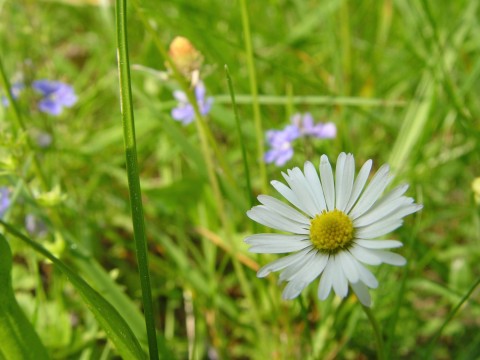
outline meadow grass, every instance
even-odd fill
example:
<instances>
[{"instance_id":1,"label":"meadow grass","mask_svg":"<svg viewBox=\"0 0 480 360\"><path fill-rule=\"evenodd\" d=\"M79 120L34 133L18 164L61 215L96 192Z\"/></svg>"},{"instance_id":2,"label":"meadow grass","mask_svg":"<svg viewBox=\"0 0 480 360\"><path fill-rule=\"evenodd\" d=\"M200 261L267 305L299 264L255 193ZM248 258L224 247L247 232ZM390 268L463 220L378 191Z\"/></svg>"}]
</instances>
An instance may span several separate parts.
<instances>
[{"instance_id":1,"label":"meadow grass","mask_svg":"<svg viewBox=\"0 0 480 360\"><path fill-rule=\"evenodd\" d=\"M479 175L480 49L477 1L285 1L131 1L126 9L129 52L123 53L123 82L119 83L114 2L90 0L0 0L0 59L3 70L1 96L7 95L8 84L44 79L59 80L74 87L78 101L56 117L38 110L35 91L25 90L11 106L0 106L0 186L8 189L10 203L1 221L4 235L13 254L13 266L0 269L11 276L15 298L52 359L94 359L135 358L157 347L160 359L359 359L376 357L375 331L354 294L342 300L332 294L325 302L317 299L315 281L294 301L282 301L277 273L260 280L255 273L260 267L282 255L252 255L242 239L254 233L268 231L245 216L258 194L276 194L268 182L281 179L281 172L311 160L316 166L322 153L334 161L341 151L354 153L357 168L368 159L374 159L374 170L387 161L396 175L394 184L409 183L408 195L424 205L423 211L407 218L404 225L390 236L405 243L399 251L407 260L406 266L372 268L381 285L371 293L384 359L476 359L480 353L479 247L480 235L479 205L471 184ZM167 54L170 42L178 35L188 38L205 59L200 75L214 104L206 117L196 104L193 110L194 122L185 126L172 118L171 111L177 104L172 92L181 89L195 105L195 94ZM335 123L338 136L295 143L293 158L282 167L264 163L265 131L284 127L297 112L311 112L316 121ZM132 101L123 93L123 116L131 110L134 120L124 138L119 95L131 86ZM16 315L3 310L12 302L0 299L0 319L16 322ZM0 344L0 358L11 359L14 351ZM27 216L34 216L38 224L33 230L24 223ZM52 138L48 146L38 145L42 133ZM133 155L139 159L132 172L126 172ZM129 56L130 76L126 75L125 56ZM22 319L18 328L30 331ZM142 245L148 253L139 256ZM9 260L4 252L0 261Z\"/></svg>"}]
</instances>

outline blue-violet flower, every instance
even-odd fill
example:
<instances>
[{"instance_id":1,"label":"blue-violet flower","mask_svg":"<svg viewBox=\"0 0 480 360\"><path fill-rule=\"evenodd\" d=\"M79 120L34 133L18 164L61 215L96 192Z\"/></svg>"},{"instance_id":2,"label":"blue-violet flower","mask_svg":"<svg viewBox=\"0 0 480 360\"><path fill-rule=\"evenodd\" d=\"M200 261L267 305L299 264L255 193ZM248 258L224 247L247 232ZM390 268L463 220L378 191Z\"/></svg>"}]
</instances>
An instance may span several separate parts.
<instances>
[{"instance_id":1,"label":"blue-violet flower","mask_svg":"<svg viewBox=\"0 0 480 360\"><path fill-rule=\"evenodd\" d=\"M195 119L195 114L193 106L188 100L187 96L184 92L176 90L178 91L174 91L173 95L178 102L178 106L172 109L171 114L174 119L181 122L185 125L189 124ZM213 98L209 97L205 99L206 90L204 85L201 81L194 87L195 95L200 113L200 114L204 116L208 114L211 108L213 102Z\"/></svg>"},{"instance_id":2,"label":"blue-violet flower","mask_svg":"<svg viewBox=\"0 0 480 360\"><path fill-rule=\"evenodd\" d=\"M283 166L292 157L294 152L292 146L292 142L300 136L300 132L297 126L293 125L288 125L282 130L271 130L267 131L267 140L271 148L270 150L266 152L264 159L266 163L270 163L274 162L278 166Z\"/></svg>"},{"instance_id":3,"label":"blue-violet flower","mask_svg":"<svg viewBox=\"0 0 480 360\"><path fill-rule=\"evenodd\" d=\"M9 191L7 187L1 187L0 190L0 218L3 218L4 215L10 206L11 202L9 195Z\"/></svg>"},{"instance_id":4,"label":"blue-violet flower","mask_svg":"<svg viewBox=\"0 0 480 360\"><path fill-rule=\"evenodd\" d=\"M311 114L307 112L303 114L298 113L292 116L291 121L293 124L299 128L301 134L305 136L312 136L321 139L330 138L334 138L336 135L336 128L335 124L331 122L325 123L319 123L315 124L313 118Z\"/></svg>"},{"instance_id":5,"label":"blue-violet flower","mask_svg":"<svg viewBox=\"0 0 480 360\"><path fill-rule=\"evenodd\" d=\"M59 81L41 80L33 81L32 87L44 97L39 101L38 106L40 111L56 116L60 115L64 107L71 107L76 103L77 99L73 88L69 85Z\"/></svg>"}]
</instances>

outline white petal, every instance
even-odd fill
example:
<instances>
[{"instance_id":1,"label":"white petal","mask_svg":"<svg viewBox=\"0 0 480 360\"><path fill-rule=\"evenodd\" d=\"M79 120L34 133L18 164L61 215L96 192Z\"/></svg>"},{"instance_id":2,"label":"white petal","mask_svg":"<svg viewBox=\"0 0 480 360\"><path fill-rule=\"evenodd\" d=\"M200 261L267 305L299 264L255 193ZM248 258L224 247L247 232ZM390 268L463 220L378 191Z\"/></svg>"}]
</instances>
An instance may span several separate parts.
<instances>
[{"instance_id":1,"label":"white petal","mask_svg":"<svg viewBox=\"0 0 480 360\"><path fill-rule=\"evenodd\" d=\"M281 272L279 278L279 282L288 281L296 277L297 274L303 269L309 266L310 261L314 258L317 252L318 251L315 250L308 252L301 261L291 265Z\"/></svg>"},{"instance_id":2,"label":"white petal","mask_svg":"<svg viewBox=\"0 0 480 360\"><path fill-rule=\"evenodd\" d=\"M317 208L313 199L312 195L309 191L309 186L307 181L304 175L299 168L295 168L291 170L287 170L288 176L282 172L282 174L292 190L295 194L307 214L313 218L318 212Z\"/></svg>"},{"instance_id":3,"label":"white petal","mask_svg":"<svg viewBox=\"0 0 480 360\"><path fill-rule=\"evenodd\" d=\"M352 288L360 302L365 306L370 307L371 305L371 299L368 288L361 282L356 282L358 283L351 284Z\"/></svg>"},{"instance_id":4,"label":"white petal","mask_svg":"<svg viewBox=\"0 0 480 360\"><path fill-rule=\"evenodd\" d=\"M277 213L271 211L263 205L258 206L254 206L251 210L247 211L247 216L251 219L259 223L270 227L278 230L300 234L308 234L309 230L307 225L301 224L289 219L282 216Z\"/></svg>"},{"instance_id":5,"label":"white petal","mask_svg":"<svg viewBox=\"0 0 480 360\"><path fill-rule=\"evenodd\" d=\"M402 256L398 254L387 251L379 250L375 250L376 255L380 257L381 261L388 264L398 266L402 266L406 264L406 259Z\"/></svg>"},{"instance_id":6,"label":"white petal","mask_svg":"<svg viewBox=\"0 0 480 360\"><path fill-rule=\"evenodd\" d=\"M329 257L327 263L327 264L322 274L318 289L318 298L321 300L325 300L328 296L330 292L332 286L333 280L333 274L332 270L334 269L332 258L333 257Z\"/></svg>"},{"instance_id":7,"label":"white petal","mask_svg":"<svg viewBox=\"0 0 480 360\"><path fill-rule=\"evenodd\" d=\"M350 283L353 283L358 282L359 278L358 272L356 267L354 263L355 260L353 259L351 254L347 251L341 251L337 256L341 261L342 263L342 267L344 271L345 275Z\"/></svg>"},{"instance_id":8,"label":"white petal","mask_svg":"<svg viewBox=\"0 0 480 360\"><path fill-rule=\"evenodd\" d=\"M355 243L365 248L372 249L382 249L397 248L403 246L403 243L399 241L395 240L369 240L357 239L359 240L355 240Z\"/></svg>"},{"instance_id":9,"label":"white petal","mask_svg":"<svg viewBox=\"0 0 480 360\"><path fill-rule=\"evenodd\" d=\"M271 180L271 185L283 196L292 204L302 211L304 211L304 210L297 197L295 194L288 186L281 182L274 180L272 182Z\"/></svg>"},{"instance_id":10,"label":"white petal","mask_svg":"<svg viewBox=\"0 0 480 360\"><path fill-rule=\"evenodd\" d=\"M321 182L325 199L326 200L327 210L332 211L335 206L335 189L332 168L326 155L322 155L320 161L319 169L320 173Z\"/></svg>"},{"instance_id":11,"label":"white petal","mask_svg":"<svg viewBox=\"0 0 480 360\"><path fill-rule=\"evenodd\" d=\"M393 178L389 176L389 166L385 163L378 171L374 176L357 203L349 214L353 219L357 218L368 210L378 199L382 194L386 187Z\"/></svg>"},{"instance_id":12,"label":"white petal","mask_svg":"<svg viewBox=\"0 0 480 360\"><path fill-rule=\"evenodd\" d=\"M244 241L252 246L249 249L250 252L257 253L286 253L301 250L311 245L307 235L297 235L275 234L256 234L246 238Z\"/></svg>"},{"instance_id":13,"label":"white petal","mask_svg":"<svg viewBox=\"0 0 480 360\"><path fill-rule=\"evenodd\" d=\"M369 225L380 220L381 219L386 217L394 212L398 209L403 206L408 205L414 200L406 197L400 197L389 202L385 202L378 206L376 205L369 210L365 213L357 218L353 222L355 227L360 227L364 226Z\"/></svg>"},{"instance_id":14,"label":"white petal","mask_svg":"<svg viewBox=\"0 0 480 360\"><path fill-rule=\"evenodd\" d=\"M346 277L342 268L342 264L341 260L338 259L338 256L334 256L333 259L333 265L335 269L333 273L333 288L336 294L337 295L342 298L345 298L348 293L348 282Z\"/></svg>"},{"instance_id":15,"label":"white petal","mask_svg":"<svg viewBox=\"0 0 480 360\"><path fill-rule=\"evenodd\" d=\"M377 220L377 222L388 222L396 220L399 220L406 216L416 212L422 209L423 205L407 203L402 205L397 209L396 209L383 217ZM410 198L406 198L410 201L409 202L414 200Z\"/></svg>"},{"instance_id":16,"label":"white petal","mask_svg":"<svg viewBox=\"0 0 480 360\"><path fill-rule=\"evenodd\" d=\"M353 207L362 191L369 176L372 165L372 160L367 160L364 164L359 172L358 176L354 183L353 189L349 200L345 209L345 213L349 213L352 207Z\"/></svg>"},{"instance_id":17,"label":"white petal","mask_svg":"<svg viewBox=\"0 0 480 360\"><path fill-rule=\"evenodd\" d=\"M362 247L357 244L355 246L350 249L349 250L352 255L358 260L366 264L371 265L378 265L382 263L381 258L377 256L374 250L370 250Z\"/></svg>"},{"instance_id":18,"label":"white petal","mask_svg":"<svg viewBox=\"0 0 480 360\"><path fill-rule=\"evenodd\" d=\"M346 154L343 152L338 155L335 171L335 207L339 210L339 202L343 205L345 201L344 196L345 196L344 189L344 171L346 158Z\"/></svg>"},{"instance_id":19,"label":"white petal","mask_svg":"<svg viewBox=\"0 0 480 360\"><path fill-rule=\"evenodd\" d=\"M273 272L281 270L298 262L302 260L308 253L313 247L312 246L296 253L283 257L272 262L266 265L259 269L257 273L257 277L264 277Z\"/></svg>"},{"instance_id":20,"label":"white petal","mask_svg":"<svg viewBox=\"0 0 480 360\"><path fill-rule=\"evenodd\" d=\"M402 225L403 221L401 220L394 219L386 221L382 220L376 223L361 228L355 229L355 236L360 239L370 239L379 237L384 235L396 229Z\"/></svg>"},{"instance_id":21,"label":"white petal","mask_svg":"<svg viewBox=\"0 0 480 360\"><path fill-rule=\"evenodd\" d=\"M364 283L366 285L371 288L377 288L378 286L378 282L374 275L365 267L360 263L357 261L355 261L355 265L357 269L359 276L360 281Z\"/></svg>"},{"instance_id":22,"label":"white petal","mask_svg":"<svg viewBox=\"0 0 480 360\"><path fill-rule=\"evenodd\" d=\"M318 212L320 213L324 210L326 210L326 205L322 187L319 179L318 174L313 164L307 161L304 166L304 171L306 179L310 186L310 188L314 195L314 199L317 206Z\"/></svg>"},{"instance_id":23,"label":"white petal","mask_svg":"<svg viewBox=\"0 0 480 360\"><path fill-rule=\"evenodd\" d=\"M289 278L288 281L303 279L303 280L311 282L321 274L325 268L329 260L329 256L318 252L316 252L314 257L311 260L311 262L308 267L304 267L301 271L297 272L294 276Z\"/></svg>"},{"instance_id":24,"label":"white petal","mask_svg":"<svg viewBox=\"0 0 480 360\"><path fill-rule=\"evenodd\" d=\"M285 217L295 221L303 224L310 225L310 219L296 210L290 206L275 198L267 195L258 195L258 200L268 208L273 211Z\"/></svg>"},{"instance_id":25,"label":"white petal","mask_svg":"<svg viewBox=\"0 0 480 360\"><path fill-rule=\"evenodd\" d=\"M348 154L345 162L343 178L342 185L342 195L340 199L339 199L337 194L336 204L336 208L344 212L351 195L352 191L354 182L355 168L354 158L352 154Z\"/></svg>"},{"instance_id":26,"label":"white petal","mask_svg":"<svg viewBox=\"0 0 480 360\"><path fill-rule=\"evenodd\" d=\"M282 293L282 298L285 300L291 300L297 297L309 283L305 281L301 280L297 280L299 281L292 281L287 284Z\"/></svg>"},{"instance_id":27,"label":"white petal","mask_svg":"<svg viewBox=\"0 0 480 360\"><path fill-rule=\"evenodd\" d=\"M380 205L385 202L390 202L400 197L406 192L410 185L406 184L402 184L393 189L386 194L382 196L379 200L375 205L375 207Z\"/></svg>"},{"instance_id":28,"label":"white petal","mask_svg":"<svg viewBox=\"0 0 480 360\"><path fill-rule=\"evenodd\" d=\"M293 279L289 282L284 290L283 295L283 299L291 299L297 297L303 289L322 273L326 265L328 260L328 256L318 254L311 260L309 264L296 274Z\"/></svg>"}]
</instances>

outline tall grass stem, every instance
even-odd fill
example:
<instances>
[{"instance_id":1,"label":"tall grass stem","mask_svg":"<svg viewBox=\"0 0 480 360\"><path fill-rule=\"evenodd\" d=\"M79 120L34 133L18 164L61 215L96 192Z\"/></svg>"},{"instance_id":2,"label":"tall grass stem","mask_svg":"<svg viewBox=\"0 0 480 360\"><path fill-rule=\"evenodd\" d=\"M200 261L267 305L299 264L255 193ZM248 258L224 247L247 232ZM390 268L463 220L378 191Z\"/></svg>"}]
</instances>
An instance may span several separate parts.
<instances>
[{"instance_id":1,"label":"tall grass stem","mask_svg":"<svg viewBox=\"0 0 480 360\"><path fill-rule=\"evenodd\" d=\"M144 218L138 167L135 132L134 116L131 87L127 34L126 0L117 0L115 9L117 42L117 56L120 86L120 97L127 171L134 235L141 287L144 312L149 348L150 359L158 359L158 345L157 345L152 296L148 263L148 253L145 232Z\"/></svg>"},{"instance_id":2,"label":"tall grass stem","mask_svg":"<svg viewBox=\"0 0 480 360\"><path fill-rule=\"evenodd\" d=\"M230 94L237 128L239 141L240 143L245 175L246 179L246 186L248 194L248 198L250 199L250 206L253 207L255 202L252 190L251 182L246 149L243 135L240 122L237 105L236 104L235 95L231 78L228 67L229 66L225 65L225 71Z\"/></svg>"},{"instance_id":3,"label":"tall grass stem","mask_svg":"<svg viewBox=\"0 0 480 360\"><path fill-rule=\"evenodd\" d=\"M264 136L260 110L260 103L258 97L258 91L253 52L248 11L247 4L247 0L240 0L242 24L247 58L247 62L250 84L250 92L252 96L252 102L254 117L254 122L257 145L257 160L260 172L261 188L263 193L267 193L267 179L266 168L264 160Z\"/></svg>"}]
</instances>

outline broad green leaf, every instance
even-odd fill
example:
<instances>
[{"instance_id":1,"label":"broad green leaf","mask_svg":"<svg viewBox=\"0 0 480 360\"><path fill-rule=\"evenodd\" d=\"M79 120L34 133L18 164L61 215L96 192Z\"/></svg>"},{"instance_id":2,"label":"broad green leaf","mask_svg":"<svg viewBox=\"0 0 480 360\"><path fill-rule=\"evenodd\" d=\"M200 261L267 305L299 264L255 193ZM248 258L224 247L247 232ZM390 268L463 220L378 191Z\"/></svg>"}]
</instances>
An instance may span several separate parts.
<instances>
[{"instance_id":1,"label":"broad green leaf","mask_svg":"<svg viewBox=\"0 0 480 360\"><path fill-rule=\"evenodd\" d=\"M123 359L145 359L146 357L136 337L127 323L117 310L79 276L62 262L42 246L27 237L8 224L0 220L0 223L13 235L50 260L59 270L63 272L84 300L87 306L92 312L100 325L105 331L108 337L112 342ZM36 359L42 359L37 356Z\"/></svg>"},{"instance_id":2,"label":"broad green leaf","mask_svg":"<svg viewBox=\"0 0 480 360\"><path fill-rule=\"evenodd\" d=\"M0 359L19 360L38 360L49 359L49 356L39 337L16 301L13 290L11 281L12 255L9 245L4 236L0 234L0 283L2 287L0 294Z\"/></svg>"}]
</instances>

